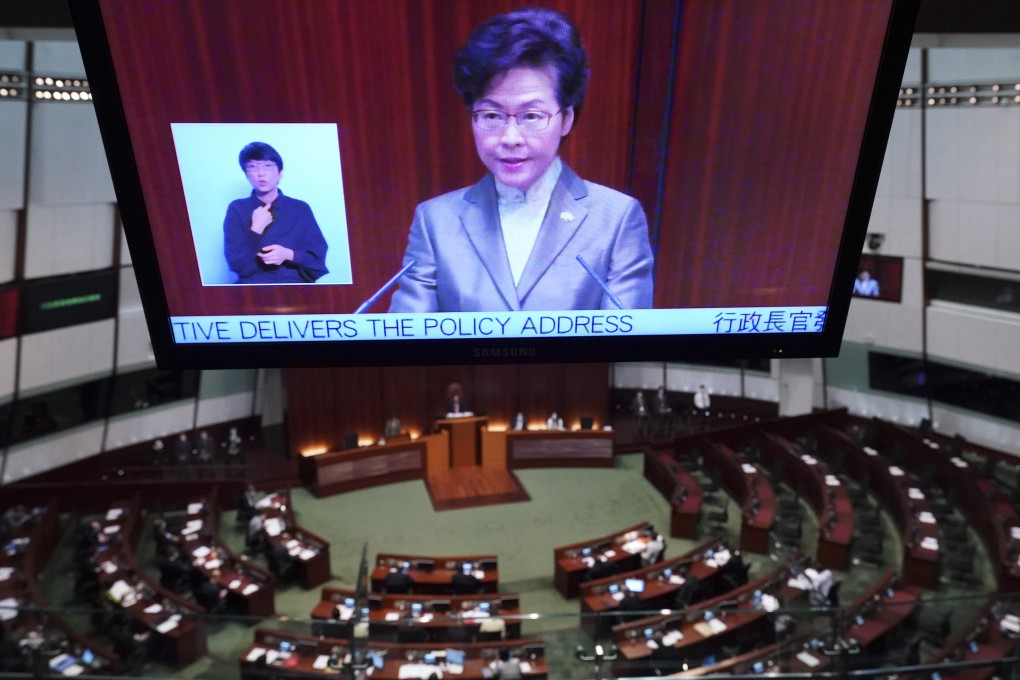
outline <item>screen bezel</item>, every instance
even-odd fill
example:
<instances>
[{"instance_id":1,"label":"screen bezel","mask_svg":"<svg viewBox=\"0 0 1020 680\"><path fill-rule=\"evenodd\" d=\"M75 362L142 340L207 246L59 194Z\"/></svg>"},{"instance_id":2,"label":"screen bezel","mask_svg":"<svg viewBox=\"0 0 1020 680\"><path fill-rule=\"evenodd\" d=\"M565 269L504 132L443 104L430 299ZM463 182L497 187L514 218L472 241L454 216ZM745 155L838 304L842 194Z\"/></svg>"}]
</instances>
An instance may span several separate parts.
<instances>
[{"instance_id":1,"label":"screen bezel","mask_svg":"<svg viewBox=\"0 0 1020 680\"><path fill-rule=\"evenodd\" d=\"M168 306L141 185L98 0L71 0L71 9L103 139L157 365L163 368L228 368L306 366L578 362L613 361L667 361L812 357L838 354L871 211L906 60L919 0L894 0L861 144L827 303L826 325L822 332L698 335L581 337L485 340L346 340L341 343L296 341L284 343L178 344L173 339Z\"/></svg>"}]
</instances>

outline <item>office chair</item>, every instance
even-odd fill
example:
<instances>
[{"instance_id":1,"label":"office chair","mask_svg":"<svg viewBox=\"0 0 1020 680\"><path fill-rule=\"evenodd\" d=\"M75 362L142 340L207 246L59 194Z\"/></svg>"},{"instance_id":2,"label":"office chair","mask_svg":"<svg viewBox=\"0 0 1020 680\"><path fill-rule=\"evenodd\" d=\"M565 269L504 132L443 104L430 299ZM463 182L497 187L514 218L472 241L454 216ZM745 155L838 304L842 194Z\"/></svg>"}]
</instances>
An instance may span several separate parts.
<instances>
[{"instance_id":1,"label":"office chair","mask_svg":"<svg viewBox=\"0 0 1020 680\"><path fill-rule=\"evenodd\" d=\"M729 519L728 513L729 499L727 496L726 502L720 510L710 510L706 513L706 517L709 523L708 532L714 534L726 533L726 524Z\"/></svg>"}]
</instances>

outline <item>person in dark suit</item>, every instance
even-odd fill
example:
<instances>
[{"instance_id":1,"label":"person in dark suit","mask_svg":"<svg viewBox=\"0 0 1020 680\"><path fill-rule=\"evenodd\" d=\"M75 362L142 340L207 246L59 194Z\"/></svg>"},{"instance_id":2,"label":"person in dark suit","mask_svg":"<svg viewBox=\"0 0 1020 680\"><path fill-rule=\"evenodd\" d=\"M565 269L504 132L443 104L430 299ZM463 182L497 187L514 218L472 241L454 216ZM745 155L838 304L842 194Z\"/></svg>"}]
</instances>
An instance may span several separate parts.
<instances>
[{"instance_id":1,"label":"person in dark suit","mask_svg":"<svg viewBox=\"0 0 1020 680\"><path fill-rule=\"evenodd\" d=\"M192 565L182 559L176 547L171 547L164 553L158 554L156 562L160 575L160 584L165 588L176 591L184 587L188 582Z\"/></svg>"},{"instance_id":2,"label":"person in dark suit","mask_svg":"<svg viewBox=\"0 0 1020 680\"><path fill-rule=\"evenodd\" d=\"M220 570L216 569L210 572L208 579L197 588L194 594L196 601L210 613L216 613L221 612L226 608L228 589L222 582L222 576Z\"/></svg>"},{"instance_id":3,"label":"person in dark suit","mask_svg":"<svg viewBox=\"0 0 1020 680\"><path fill-rule=\"evenodd\" d=\"M619 567L616 563L600 557L591 567L586 570L581 579L582 582L597 580L618 574L620 571Z\"/></svg>"},{"instance_id":4,"label":"person in dark suit","mask_svg":"<svg viewBox=\"0 0 1020 680\"><path fill-rule=\"evenodd\" d=\"M101 523L97 520L93 520L80 527L75 551L77 560L88 559L94 553L101 543L103 534Z\"/></svg>"},{"instance_id":5,"label":"person in dark suit","mask_svg":"<svg viewBox=\"0 0 1020 680\"><path fill-rule=\"evenodd\" d=\"M297 564L286 545L293 537L285 531L276 540L266 541L265 549L268 565L273 574L282 582L297 580Z\"/></svg>"},{"instance_id":6,"label":"person in dark suit","mask_svg":"<svg viewBox=\"0 0 1020 680\"><path fill-rule=\"evenodd\" d=\"M473 565L466 562L460 566L460 570L453 574L451 580L451 585L453 593L459 595L468 595L477 594L481 588L481 581L473 575Z\"/></svg>"},{"instance_id":7,"label":"person in dark suit","mask_svg":"<svg viewBox=\"0 0 1020 680\"><path fill-rule=\"evenodd\" d=\"M694 573L688 573L685 578L684 582L677 591L674 600L673 608L678 609L684 609L697 602L702 598L702 582Z\"/></svg>"},{"instance_id":8,"label":"person in dark suit","mask_svg":"<svg viewBox=\"0 0 1020 680\"><path fill-rule=\"evenodd\" d=\"M391 570L384 579L383 584L383 592L389 594L407 594L413 592L415 583L413 579L408 572L409 566L405 564L395 570Z\"/></svg>"},{"instance_id":9,"label":"person in dark suit","mask_svg":"<svg viewBox=\"0 0 1020 680\"><path fill-rule=\"evenodd\" d=\"M156 545L157 555L166 553L172 548L178 546L180 542L180 538L168 529L167 523L164 518L157 518L153 524L153 535Z\"/></svg>"},{"instance_id":10,"label":"person in dark suit","mask_svg":"<svg viewBox=\"0 0 1020 680\"><path fill-rule=\"evenodd\" d=\"M257 504L258 500L256 490L252 484L248 484L245 491L238 495L236 504L237 512L237 522L249 522L254 514L258 513Z\"/></svg>"},{"instance_id":11,"label":"person in dark suit","mask_svg":"<svg viewBox=\"0 0 1020 680\"><path fill-rule=\"evenodd\" d=\"M638 594L624 588L623 592L624 596L617 605L616 610L616 622L620 624L625 623L640 616L639 612L646 610L646 607Z\"/></svg>"}]
</instances>

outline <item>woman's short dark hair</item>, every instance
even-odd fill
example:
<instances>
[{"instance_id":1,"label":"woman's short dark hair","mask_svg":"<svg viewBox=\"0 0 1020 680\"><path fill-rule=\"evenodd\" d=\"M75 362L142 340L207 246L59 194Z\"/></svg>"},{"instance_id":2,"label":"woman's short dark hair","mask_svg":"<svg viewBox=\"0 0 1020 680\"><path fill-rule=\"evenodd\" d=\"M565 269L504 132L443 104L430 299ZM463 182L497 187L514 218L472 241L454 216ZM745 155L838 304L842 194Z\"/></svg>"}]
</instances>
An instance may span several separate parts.
<instances>
[{"instance_id":1,"label":"woman's short dark hair","mask_svg":"<svg viewBox=\"0 0 1020 680\"><path fill-rule=\"evenodd\" d=\"M453 84L469 108L481 97L493 78L515 67L524 66L534 67L553 66L557 77L557 101L562 108L573 107L575 118L580 111L585 96L589 75L587 54L575 25L567 16L554 10L543 8L526 8L495 16L476 28L458 53L454 65Z\"/></svg>"},{"instance_id":2,"label":"woman's short dark hair","mask_svg":"<svg viewBox=\"0 0 1020 680\"><path fill-rule=\"evenodd\" d=\"M268 161L272 162L277 166L279 171L283 171L283 162L281 156L273 147L266 143L256 141L248 144L242 149L239 155L239 163L243 171L247 163L251 161Z\"/></svg>"}]
</instances>

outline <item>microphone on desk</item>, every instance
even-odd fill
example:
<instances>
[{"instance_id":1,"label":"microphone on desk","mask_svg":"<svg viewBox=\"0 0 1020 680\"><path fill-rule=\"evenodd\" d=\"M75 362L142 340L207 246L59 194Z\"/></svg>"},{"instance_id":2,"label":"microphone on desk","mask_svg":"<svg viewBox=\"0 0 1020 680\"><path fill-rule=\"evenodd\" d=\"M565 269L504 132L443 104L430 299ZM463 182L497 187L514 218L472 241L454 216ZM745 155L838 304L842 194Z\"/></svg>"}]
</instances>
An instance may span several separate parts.
<instances>
[{"instance_id":1,"label":"microphone on desk","mask_svg":"<svg viewBox=\"0 0 1020 680\"><path fill-rule=\"evenodd\" d=\"M404 266L390 279L369 298L358 307L353 313L358 314L364 313L368 309L400 279L416 262L413 258Z\"/></svg>"},{"instance_id":2,"label":"microphone on desk","mask_svg":"<svg viewBox=\"0 0 1020 680\"><path fill-rule=\"evenodd\" d=\"M588 265L581 255L577 255L576 259L584 269L589 276L602 288L605 293L617 308L622 310L624 307L621 301L613 294L604 280L596 274L592 268Z\"/></svg>"}]
</instances>

